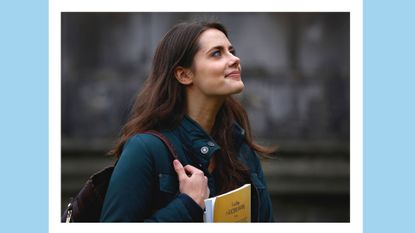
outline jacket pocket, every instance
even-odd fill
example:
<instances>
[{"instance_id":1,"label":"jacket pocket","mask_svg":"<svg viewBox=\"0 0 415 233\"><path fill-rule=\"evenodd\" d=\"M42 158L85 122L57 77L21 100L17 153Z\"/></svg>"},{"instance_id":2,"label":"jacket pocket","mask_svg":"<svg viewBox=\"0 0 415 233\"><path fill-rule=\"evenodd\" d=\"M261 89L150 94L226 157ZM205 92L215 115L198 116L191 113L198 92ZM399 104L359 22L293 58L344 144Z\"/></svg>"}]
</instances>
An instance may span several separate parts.
<instances>
[{"instance_id":1,"label":"jacket pocket","mask_svg":"<svg viewBox=\"0 0 415 233\"><path fill-rule=\"evenodd\" d=\"M176 194L178 191L179 186L178 182L177 177L170 174L166 174L160 173L159 176L160 191L172 194Z\"/></svg>"}]
</instances>

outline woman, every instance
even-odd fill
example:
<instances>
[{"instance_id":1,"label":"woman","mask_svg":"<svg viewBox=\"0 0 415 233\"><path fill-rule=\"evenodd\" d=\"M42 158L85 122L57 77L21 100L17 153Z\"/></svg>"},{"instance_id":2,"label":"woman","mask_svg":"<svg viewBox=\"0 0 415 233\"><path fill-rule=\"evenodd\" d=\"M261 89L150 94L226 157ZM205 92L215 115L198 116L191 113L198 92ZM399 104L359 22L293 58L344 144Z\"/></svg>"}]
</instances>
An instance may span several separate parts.
<instances>
[{"instance_id":1,"label":"woman","mask_svg":"<svg viewBox=\"0 0 415 233\"><path fill-rule=\"evenodd\" d=\"M241 77L241 64L229 40L224 26L218 23L179 23L167 33L157 47L152 65L152 69L143 89L135 101L130 118L123 128L119 139L112 152L119 159L110 181L101 216L101 221L115 221L128 222L132 221L181 222L203 221L204 199L224 193L248 183L252 183L251 217L253 221L273 221L272 205L266 187L263 173L256 152L268 153L267 149L258 145L253 142L247 116L241 105L230 96L241 92L244 87ZM156 130L168 135L172 138L179 155L179 160L172 160L166 147L156 136L140 133L148 130Z\"/></svg>"}]
</instances>

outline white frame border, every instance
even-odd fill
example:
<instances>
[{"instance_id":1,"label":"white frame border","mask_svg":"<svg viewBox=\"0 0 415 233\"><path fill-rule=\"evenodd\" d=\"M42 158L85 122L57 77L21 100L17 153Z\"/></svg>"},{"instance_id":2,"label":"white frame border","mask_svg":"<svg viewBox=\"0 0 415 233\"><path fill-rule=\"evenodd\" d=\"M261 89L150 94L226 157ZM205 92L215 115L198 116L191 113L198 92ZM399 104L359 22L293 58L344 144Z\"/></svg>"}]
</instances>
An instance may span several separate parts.
<instances>
[{"instance_id":1,"label":"white frame border","mask_svg":"<svg viewBox=\"0 0 415 233\"><path fill-rule=\"evenodd\" d=\"M206 224L202 227L194 226L198 232L209 232L213 230L234 231L236 226L238 231L251 232L269 228L276 232L301 232L336 233L351 232L356 233L363 232L363 2L359 0L319 0L315 1L299 0L281 1L257 0L253 3L237 3L238 1L227 1L211 0L208 5L195 4L195 1L184 0L166 1L154 0L145 4L139 1L128 0L108 1L90 0L86 1L76 0L49 0L49 7L49 232L54 233L93 232L122 232L153 231L164 230L169 232L182 231L196 223L188 223L184 225L177 223L148 224L138 223L121 223L113 224L109 223L67 224L60 223L61 161L61 134L60 130L61 120L61 37L61 12L175 12L179 11L223 12L350 12L350 180L351 184L350 191L350 223L310 223L236 224Z\"/></svg>"}]
</instances>

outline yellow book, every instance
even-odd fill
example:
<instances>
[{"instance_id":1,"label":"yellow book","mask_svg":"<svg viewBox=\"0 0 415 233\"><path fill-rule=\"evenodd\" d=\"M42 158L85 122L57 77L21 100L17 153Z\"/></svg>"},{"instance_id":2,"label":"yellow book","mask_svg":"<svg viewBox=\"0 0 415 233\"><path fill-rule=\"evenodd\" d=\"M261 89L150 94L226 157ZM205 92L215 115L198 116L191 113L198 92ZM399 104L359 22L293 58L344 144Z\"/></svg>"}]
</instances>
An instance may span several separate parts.
<instances>
[{"instance_id":1,"label":"yellow book","mask_svg":"<svg viewBox=\"0 0 415 233\"><path fill-rule=\"evenodd\" d=\"M205 204L206 208L204 215L204 222L251 222L251 184L246 184L241 187L233 190L221 195L207 199L205 199Z\"/></svg>"}]
</instances>

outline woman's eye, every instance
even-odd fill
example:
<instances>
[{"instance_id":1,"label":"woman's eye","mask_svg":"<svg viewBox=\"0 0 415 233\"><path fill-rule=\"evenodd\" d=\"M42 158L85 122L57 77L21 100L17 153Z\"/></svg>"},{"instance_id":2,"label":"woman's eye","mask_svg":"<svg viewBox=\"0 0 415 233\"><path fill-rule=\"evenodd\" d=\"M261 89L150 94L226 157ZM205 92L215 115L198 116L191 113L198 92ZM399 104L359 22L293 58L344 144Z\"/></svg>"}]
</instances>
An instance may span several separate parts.
<instances>
[{"instance_id":1,"label":"woman's eye","mask_svg":"<svg viewBox=\"0 0 415 233\"><path fill-rule=\"evenodd\" d=\"M230 50L230 53L234 55L235 56L236 55L236 51L234 50Z\"/></svg>"},{"instance_id":2,"label":"woman's eye","mask_svg":"<svg viewBox=\"0 0 415 233\"><path fill-rule=\"evenodd\" d=\"M212 54L213 57L218 57L222 54L221 53L218 49L218 51L214 51Z\"/></svg>"}]
</instances>

